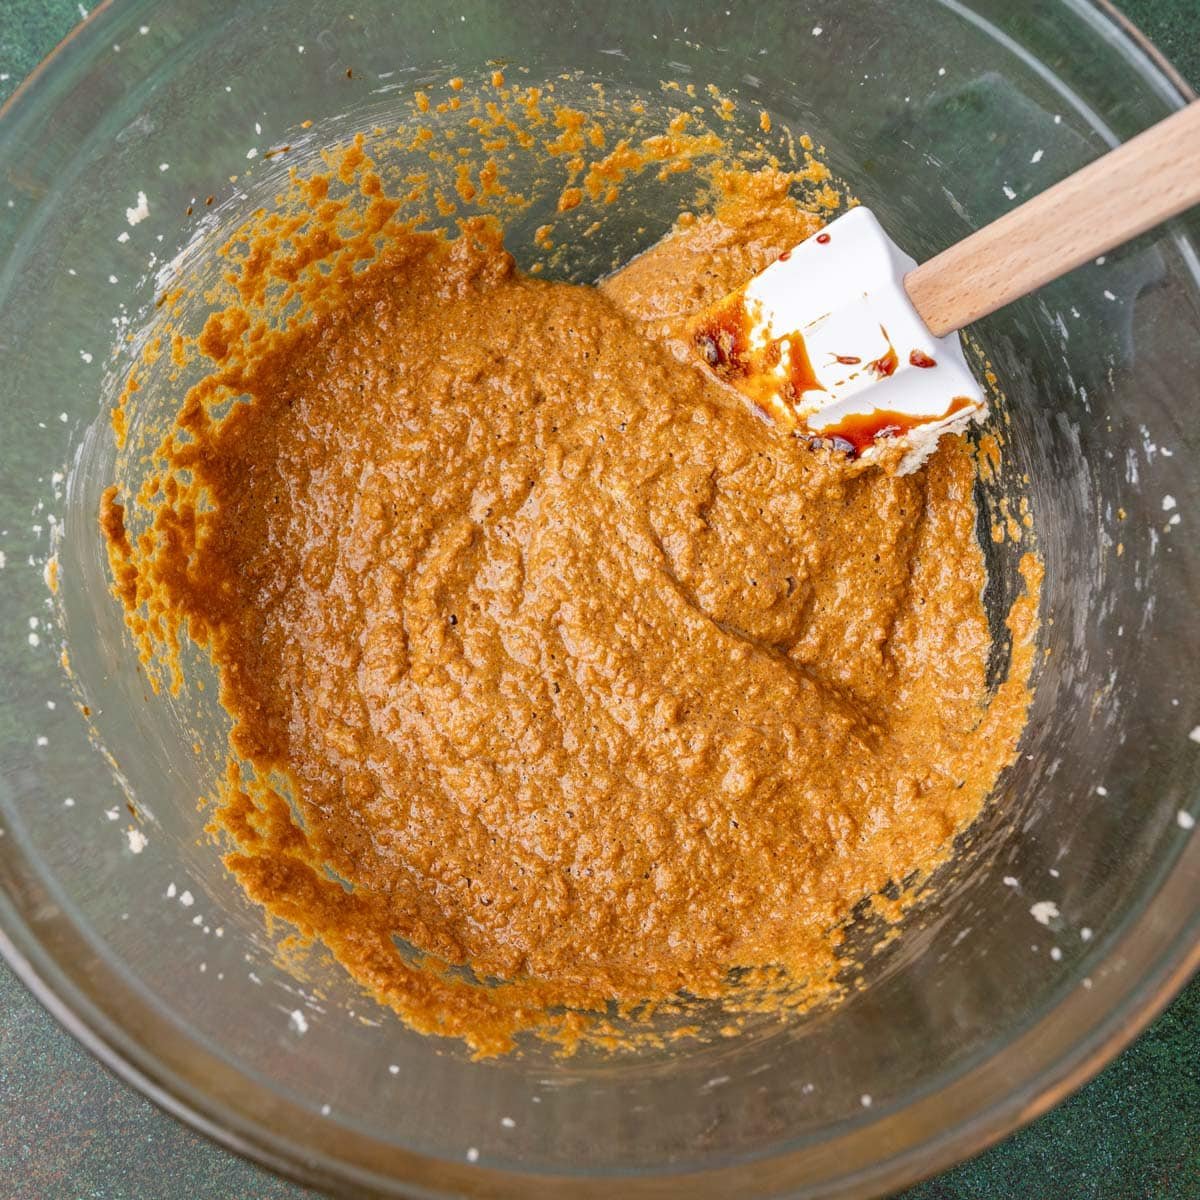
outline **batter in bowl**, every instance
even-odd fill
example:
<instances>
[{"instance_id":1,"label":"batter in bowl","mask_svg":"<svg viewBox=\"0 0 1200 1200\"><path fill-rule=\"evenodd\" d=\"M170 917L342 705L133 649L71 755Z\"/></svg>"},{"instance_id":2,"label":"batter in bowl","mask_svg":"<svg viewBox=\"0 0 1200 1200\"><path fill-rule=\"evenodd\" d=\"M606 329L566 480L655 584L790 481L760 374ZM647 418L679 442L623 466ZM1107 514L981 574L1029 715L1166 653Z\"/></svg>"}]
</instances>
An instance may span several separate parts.
<instances>
[{"instance_id":1,"label":"batter in bowl","mask_svg":"<svg viewBox=\"0 0 1200 1200\"><path fill-rule=\"evenodd\" d=\"M782 174L744 176L715 212L686 221L598 288L540 281L517 271L494 222L468 221L457 238L403 229L311 319L227 363L238 330L224 313L200 342L243 401L218 418L195 389L182 408L150 530L131 538L118 489L107 492L101 516L120 596L133 615L149 613L209 648L233 724L230 774L215 820L232 842L226 861L255 900L329 947L350 972L418 1029L464 1037L480 1054L509 1049L523 1029L570 1040L614 1002L626 1015L688 997L801 1006L836 990L840 932L858 903L942 861L1013 755L1026 717L1039 566L1026 556L1026 593L1009 616L1014 648L1008 679L989 691L984 559L976 539L975 458L962 440L945 439L924 470L902 478L809 445L766 422L696 366L686 320L817 229L821 219L795 205Z\"/></svg>"}]
</instances>

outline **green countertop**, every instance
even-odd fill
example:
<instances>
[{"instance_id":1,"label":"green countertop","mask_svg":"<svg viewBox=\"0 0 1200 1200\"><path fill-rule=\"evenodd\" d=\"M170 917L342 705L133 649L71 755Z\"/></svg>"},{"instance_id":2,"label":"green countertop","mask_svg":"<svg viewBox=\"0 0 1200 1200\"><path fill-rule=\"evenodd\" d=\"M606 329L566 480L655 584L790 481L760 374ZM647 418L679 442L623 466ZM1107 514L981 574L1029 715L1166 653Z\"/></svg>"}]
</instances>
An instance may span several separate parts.
<instances>
[{"instance_id":1,"label":"green countertop","mask_svg":"<svg viewBox=\"0 0 1200 1200\"><path fill-rule=\"evenodd\" d=\"M164 1114L111 1076L42 1010L5 966L0 965L0 1200L178 1200L299 1200L316 1194L283 1181L221 1149ZM1200 979L1195 979L1165 1014L1100 1076L1052 1112L975 1159L906 1192L899 1200L1192 1200L1200 1198ZM85 14L87 6L66 0L0 0L0 101ZM1200 0L1120 0L1120 8L1150 36L1193 85L1200 85Z\"/></svg>"}]
</instances>

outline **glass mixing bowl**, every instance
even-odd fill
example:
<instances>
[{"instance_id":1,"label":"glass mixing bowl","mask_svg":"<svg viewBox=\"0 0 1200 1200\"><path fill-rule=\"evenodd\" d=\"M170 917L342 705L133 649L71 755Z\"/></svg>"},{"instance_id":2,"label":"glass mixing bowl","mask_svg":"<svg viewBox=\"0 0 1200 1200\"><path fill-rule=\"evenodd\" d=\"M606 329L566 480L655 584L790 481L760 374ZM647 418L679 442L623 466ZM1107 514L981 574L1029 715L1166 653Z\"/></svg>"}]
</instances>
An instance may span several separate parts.
<instances>
[{"instance_id":1,"label":"glass mixing bowl","mask_svg":"<svg viewBox=\"0 0 1200 1200\"><path fill-rule=\"evenodd\" d=\"M474 1064L454 1045L417 1036L320 963L298 981L201 834L206 765L183 744L170 705L151 705L107 585L94 514L113 459L104 412L129 356L125 341L154 300L157 272L188 239L187 206L237 202L267 178L246 152L280 142L304 118L343 131L421 84L502 59L545 79L565 70L655 94L663 77L708 83L809 133L910 253L927 256L1182 104L1180 85L1105 9L1077 0L1031 5L959 0L580 4L429 3L131 1L101 8L16 95L0 116L0 694L0 948L41 1001L99 1057L164 1107L236 1150L310 1183L360 1195L716 1195L866 1196L892 1189L975 1151L1045 1109L1095 1071L1145 1024L1200 961L1200 840L1190 833L1200 777L1200 561L1195 382L1200 375L1200 291L1193 213L980 324L974 334L1004 383L1007 472L1027 478L1047 578L1038 689L1020 755L959 854L906 919L904 934L867 961L864 987L835 1008L726 1041L628 1057L557 1060L544 1051ZM991 608L1002 612L1012 567L997 549ZM52 551L60 564L57 596L43 578Z\"/></svg>"}]
</instances>

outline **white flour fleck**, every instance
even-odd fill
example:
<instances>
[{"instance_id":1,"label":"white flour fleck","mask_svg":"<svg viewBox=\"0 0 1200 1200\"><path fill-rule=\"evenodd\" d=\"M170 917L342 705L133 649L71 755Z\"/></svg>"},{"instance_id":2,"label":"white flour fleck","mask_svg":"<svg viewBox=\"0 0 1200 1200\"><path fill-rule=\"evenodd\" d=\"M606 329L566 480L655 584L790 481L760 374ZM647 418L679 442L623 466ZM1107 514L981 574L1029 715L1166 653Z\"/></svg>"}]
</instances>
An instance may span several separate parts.
<instances>
[{"instance_id":1,"label":"white flour fleck","mask_svg":"<svg viewBox=\"0 0 1200 1200\"><path fill-rule=\"evenodd\" d=\"M1200 744L1200 725L1198 725L1192 729L1188 735L1189 739L1194 742Z\"/></svg>"},{"instance_id":2,"label":"white flour fleck","mask_svg":"<svg viewBox=\"0 0 1200 1200\"><path fill-rule=\"evenodd\" d=\"M307 1032L308 1028L308 1023L304 1014L301 1010L297 1009L290 1012L290 1024L301 1035Z\"/></svg>"},{"instance_id":3,"label":"white flour fleck","mask_svg":"<svg viewBox=\"0 0 1200 1200\"><path fill-rule=\"evenodd\" d=\"M1178 810L1176 817L1177 823L1181 829L1191 831L1195 825L1195 819L1190 812L1183 810Z\"/></svg>"},{"instance_id":4,"label":"white flour fleck","mask_svg":"<svg viewBox=\"0 0 1200 1200\"><path fill-rule=\"evenodd\" d=\"M1088 927L1085 926L1080 928L1079 935L1082 941L1090 941L1093 936L1093 931Z\"/></svg>"},{"instance_id":5,"label":"white flour fleck","mask_svg":"<svg viewBox=\"0 0 1200 1200\"><path fill-rule=\"evenodd\" d=\"M190 890L184 890L179 896L179 901L182 906L189 907L194 904L194 898Z\"/></svg>"},{"instance_id":6,"label":"white flour fleck","mask_svg":"<svg viewBox=\"0 0 1200 1200\"><path fill-rule=\"evenodd\" d=\"M501 1118L501 1125L506 1128L514 1128L516 1123L514 1119L508 1116L506 1116Z\"/></svg>"},{"instance_id":7,"label":"white flour fleck","mask_svg":"<svg viewBox=\"0 0 1200 1200\"><path fill-rule=\"evenodd\" d=\"M136 828L131 828L126 831L130 851L134 854L140 854L145 848L148 843L146 835Z\"/></svg>"},{"instance_id":8,"label":"white flour fleck","mask_svg":"<svg viewBox=\"0 0 1200 1200\"><path fill-rule=\"evenodd\" d=\"M872 1096L869 1094L863 1094L861 1097L861 1103L864 1108L870 1108L873 1102Z\"/></svg>"},{"instance_id":9,"label":"white flour fleck","mask_svg":"<svg viewBox=\"0 0 1200 1200\"><path fill-rule=\"evenodd\" d=\"M1102 797L1108 796L1107 788L1102 785L1098 785L1095 789L1096 794Z\"/></svg>"},{"instance_id":10,"label":"white flour fleck","mask_svg":"<svg viewBox=\"0 0 1200 1200\"><path fill-rule=\"evenodd\" d=\"M1031 906L1030 912L1034 919L1040 923L1048 926L1051 921L1059 917L1059 910L1055 902L1047 900L1038 902Z\"/></svg>"},{"instance_id":11,"label":"white flour fleck","mask_svg":"<svg viewBox=\"0 0 1200 1200\"><path fill-rule=\"evenodd\" d=\"M1040 162L1044 155L1044 150L1039 148L1039 149L1035 151L1030 160L1031 164L1036 164Z\"/></svg>"},{"instance_id":12,"label":"white flour fleck","mask_svg":"<svg viewBox=\"0 0 1200 1200\"><path fill-rule=\"evenodd\" d=\"M144 191L138 191L137 196L137 202L135 206L125 210L126 220L133 227L150 215L150 210L147 197Z\"/></svg>"},{"instance_id":13,"label":"white flour fleck","mask_svg":"<svg viewBox=\"0 0 1200 1200\"><path fill-rule=\"evenodd\" d=\"M466 1158L468 1162L473 1163L477 1162L479 1158L479 1150L474 1147L469 1147L466 1152Z\"/></svg>"},{"instance_id":14,"label":"white flour fleck","mask_svg":"<svg viewBox=\"0 0 1200 1200\"><path fill-rule=\"evenodd\" d=\"M1010 875L1007 875L1003 877L1002 881L1004 885L1011 888L1015 888L1019 887L1019 883L1018 879Z\"/></svg>"},{"instance_id":15,"label":"white flour fleck","mask_svg":"<svg viewBox=\"0 0 1200 1200\"><path fill-rule=\"evenodd\" d=\"M106 818L110 821L116 821L120 818L120 813L118 808L115 807L104 811Z\"/></svg>"}]
</instances>

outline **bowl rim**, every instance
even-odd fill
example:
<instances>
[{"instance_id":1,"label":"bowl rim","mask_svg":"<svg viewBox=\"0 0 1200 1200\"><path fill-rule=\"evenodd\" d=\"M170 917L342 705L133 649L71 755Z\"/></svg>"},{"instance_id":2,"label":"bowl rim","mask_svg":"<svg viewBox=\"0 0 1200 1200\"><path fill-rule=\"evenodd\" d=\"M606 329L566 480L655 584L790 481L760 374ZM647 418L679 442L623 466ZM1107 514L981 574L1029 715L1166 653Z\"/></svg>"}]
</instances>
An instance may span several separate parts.
<instances>
[{"instance_id":1,"label":"bowl rim","mask_svg":"<svg viewBox=\"0 0 1200 1200\"><path fill-rule=\"evenodd\" d=\"M338 1196L442 1197L444 1187L471 1193L479 1183L488 1195L559 1195L564 1187L590 1196L603 1194L620 1179L629 1196L642 1194L633 1178L608 1175L581 1177L517 1174L512 1170L448 1165L429 1156L412 1153L411 1158L435 1169L422 1174L430 1186L399 1178L388 1179L344 1159L300 1153L296 1140L282 1137L261 1121L229 1122L208 1095L193 1091L158 1054L124 1035L57 964L65 958L48 950L21 915L5 887L0 886L0 956L38 1002L74 1039L122 1083L132 1087L162 1111L226 1149L302 1186L320 1188ZM1190 924L1194 936L1179 935L1137 985L1131 986L1103 1016L1027 1083L974 1115L824 1188L822 1197L865 1200L890 1194L937 1175L993 1146L1046 1113L1098 1074L1148 1027L1200 969L1200 912L1194 911ZM1197 93L1170 60L1112 0L1058 0L1063 7L1108 27L1113 41L1170 107L1180 108L1197 99ZM102 0L41 60L0 105L0 125L29 98L47 76L120 5ZM659 1172L646 1176L648 1182L709 1183L714 1174L746 1171L746 1163L682 1176ZM1158 893L1173 884L1184 890L1200 881L1200 868L1181 880L1183 854L1163 877ZM1144 911L1121 935L1129 940L1146 915ZM1061 1000L1041 1016L1038 1026L1063 1007ZM1009 1046L1024 1043L1037 1029L1018 1034ZM772 1193L782 1196L810 1196L806 1189Z\"/></svg>"}]
</instances>

